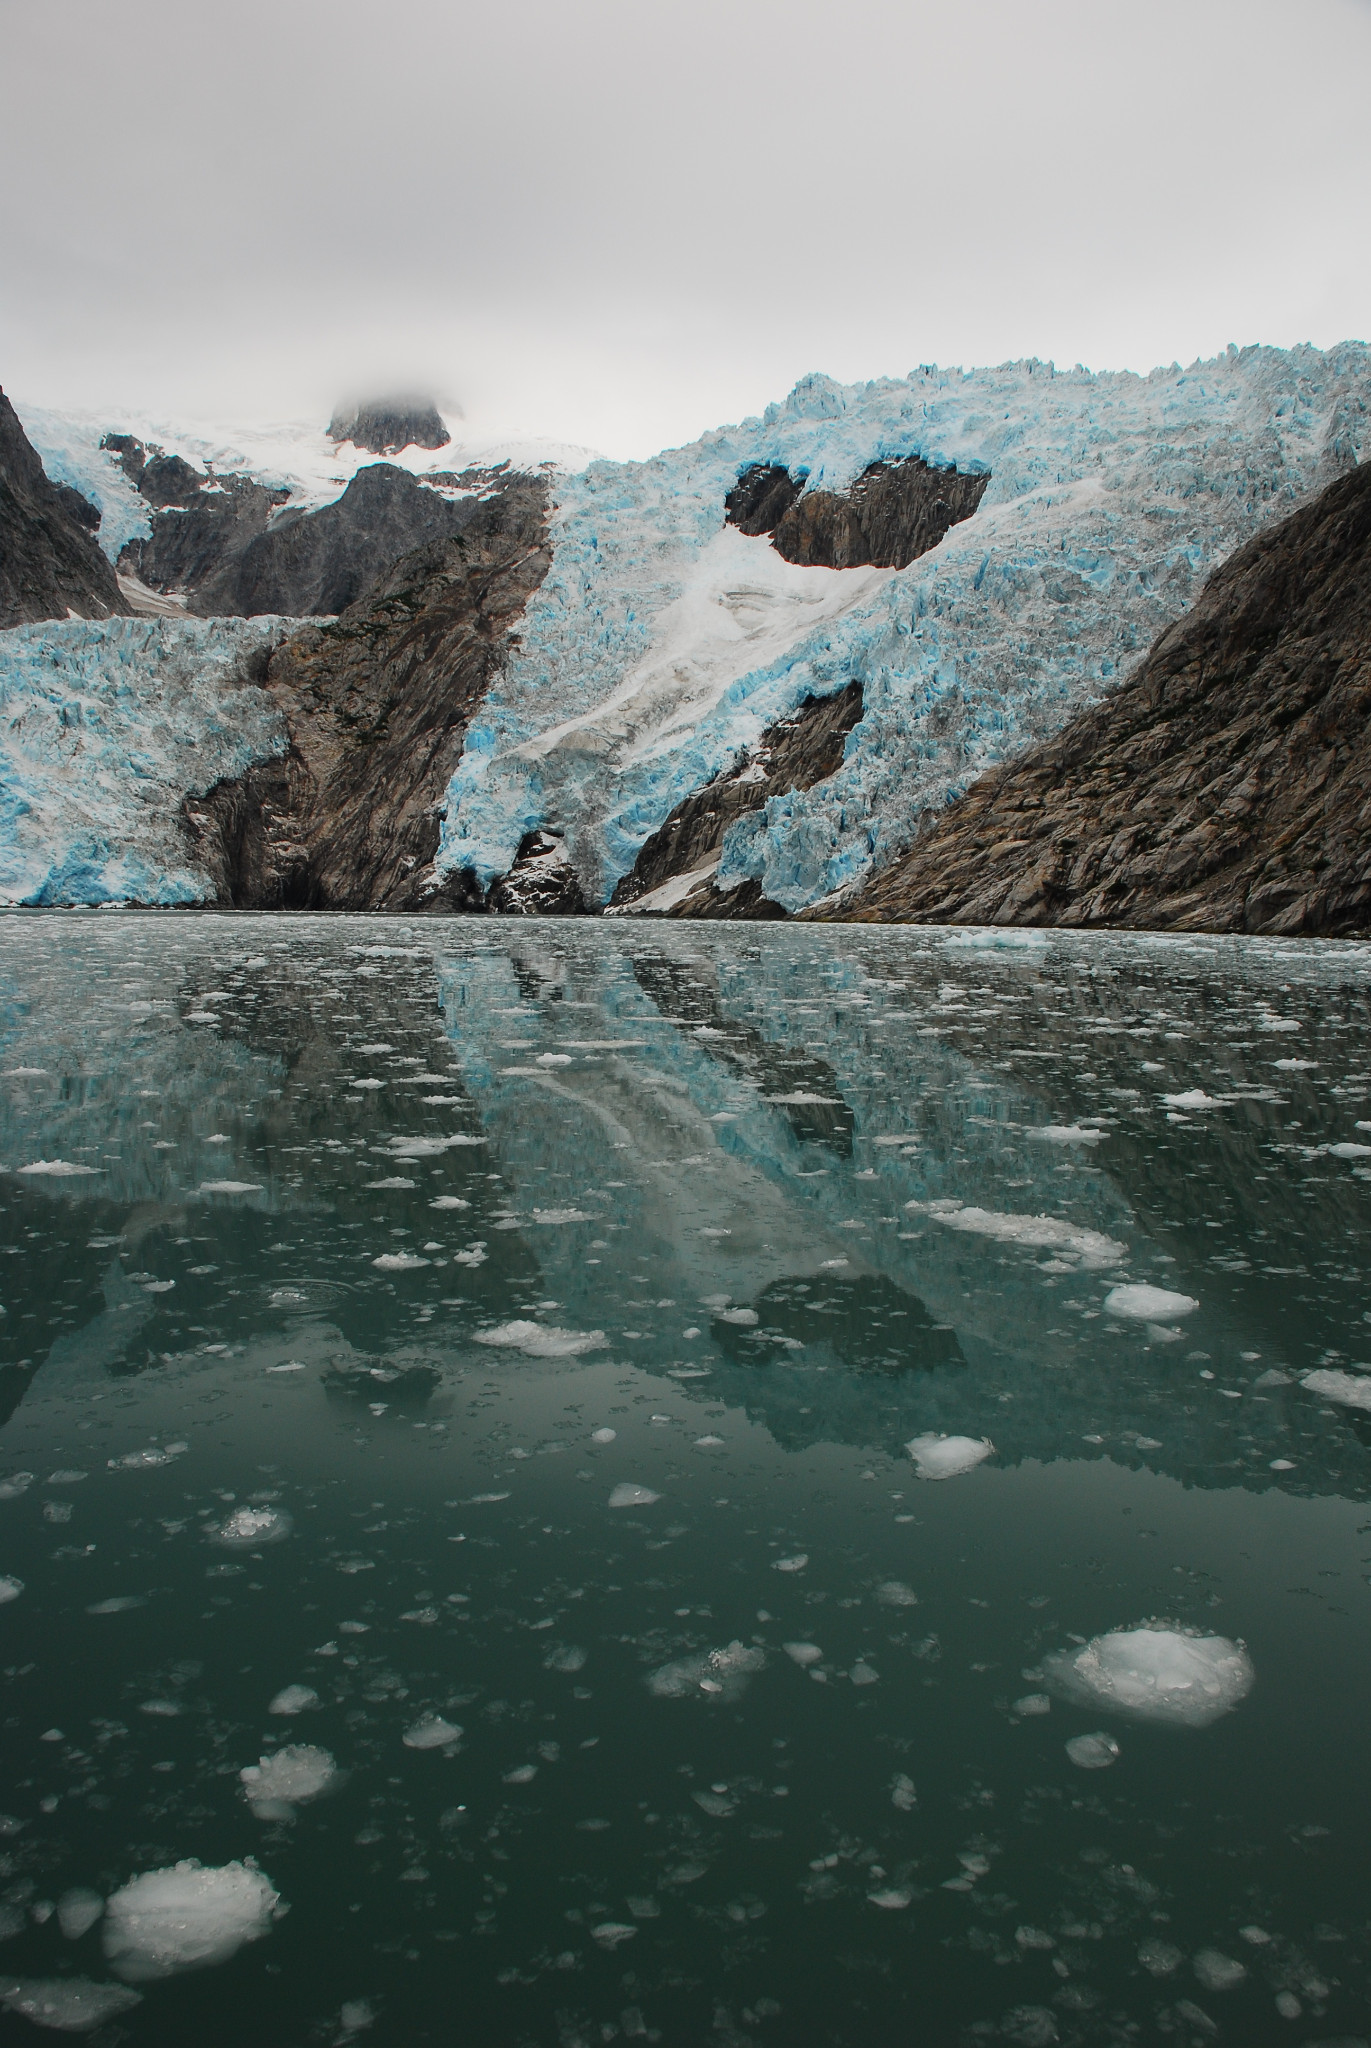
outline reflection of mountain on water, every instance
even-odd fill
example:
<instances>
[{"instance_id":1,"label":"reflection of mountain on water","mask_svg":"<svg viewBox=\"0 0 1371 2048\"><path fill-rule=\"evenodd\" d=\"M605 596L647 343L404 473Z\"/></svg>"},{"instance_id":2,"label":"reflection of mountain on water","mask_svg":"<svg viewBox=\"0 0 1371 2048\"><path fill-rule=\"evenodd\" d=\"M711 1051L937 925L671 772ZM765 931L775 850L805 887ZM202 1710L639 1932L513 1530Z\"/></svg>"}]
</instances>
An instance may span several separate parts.
<instances>
[{"instance_id":1,"label":"reflection of mountain on water","mask_svg":"<svg viewBox=\"0 0 1371 2048\"><path fill-rule=\"evenodd\" d=\"M377 1357L355 1364L336 1361L322 1374L321 1383L329 1403L353 1410L361 1405L373 1410L392 1409L406 1414L417 1413L427 1407L442 1383L441 1373L430 1365L400 1365Z\"/></svg>"},{"instance_id":2,"label":"reflection of mountain on water","mask_svg":"<svg viewBox=\"0 0 1371 2048\"><path fill-rule=\"evenodd\" d=\"M825 1278L817 1282L786 1280L771 1283L745 1312L756 1316L755 1324L742 1323L736 1310L714 1316L711 1339L738 1363L758 1364L794 1345L804 1345L810 1363L892 1374L966 1365L954 1329L935 1322L922 1302L883 1274L866 1274L851 1278Z\"/></svg>"}]
</instances>

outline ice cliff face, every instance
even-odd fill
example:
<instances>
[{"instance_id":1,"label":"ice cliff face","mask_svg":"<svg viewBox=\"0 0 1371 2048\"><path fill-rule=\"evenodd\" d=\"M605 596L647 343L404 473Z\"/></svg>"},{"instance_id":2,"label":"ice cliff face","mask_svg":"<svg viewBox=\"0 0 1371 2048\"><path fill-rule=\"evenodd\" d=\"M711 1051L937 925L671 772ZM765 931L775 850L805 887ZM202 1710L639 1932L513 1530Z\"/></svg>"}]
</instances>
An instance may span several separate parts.
<instances>
[{"instance_id":1,"label":"ice cliff face","mask_svg":"<svg viewBox=\"0 0 1371 2048\"><path fill-rule=\"evenodd\" d=\"M19 626L0 635L0 903L41 905L125 900L163 905L214 900L210 877L187 864L187 846L178 822L182 799L281 751L285 743L283 721L269 697L252 680L257 662L289 629L282 619L183 621L118 618L100 621L74 619Z\"/></svg>"},{"instance_id":2,"label":"ice cliff face","mask_svg":"<svg viewBox=\"0 0 1371 2048\"><path fill-rule=\"evenodd\" d=\"M526 834L544 828L564 838L588 902L600 906L677 803L709 782L804 700L862 683L864 710L839 771L812 789L777 797L727 835L718 885L752 883L791 912L848 887L909 843L921 812L942 807L990 764L1051 733L1108 690L1192 600L1209 570L1256 530L1361 458L1371 386L1371 351L1350 343L1334 351L1247 349L1185 369L1095 375L1028 362L966 373L933 369L857 387L811 376L767 413L643 464L596 464L560 483L553 569L529 607L519 648L472 728L449 790L438 870L470 869L484 886L509 869ZM724 501L745 469L764 464L807 475L808 491L845 492L872 464L909 458L991 479L974 514L906 569L811 567L784 561L768 539L725 526Z\"/></svg>"}]
</instances>

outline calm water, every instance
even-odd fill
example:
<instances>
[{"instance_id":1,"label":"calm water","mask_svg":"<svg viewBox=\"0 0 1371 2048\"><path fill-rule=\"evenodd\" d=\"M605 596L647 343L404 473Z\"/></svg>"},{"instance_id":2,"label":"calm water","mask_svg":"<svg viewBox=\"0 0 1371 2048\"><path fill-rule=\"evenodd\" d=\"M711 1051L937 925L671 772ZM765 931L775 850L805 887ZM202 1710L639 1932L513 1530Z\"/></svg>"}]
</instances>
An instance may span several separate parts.
<instances>
[{"instance_id":1,"label":"calm water","mask_svg":"<svg viewBox=\"0 0 1371 2048\"><path fill-rule=\"evenodd\" d=\"M1269 944L572 923L47 913L2 921L0 1571L23 1587L0 1608L4 1669L0 1993L137 2044L681 2044L1315 2042L1369 2033L1366 1706L1371 1678L1371 1416L1326 1395L1371 1369L1371 949ZM1129 1712L1128 1686L1090 1698L1061 1677L1084 1644L1150 1622L1251 1676L1205 1725ZM235 1955L195 1971L129 1881L192 1858L237 1897L205 1937ZM930 1481L905 1446L941 1435L994 1444L973 1470ZM0 2041L41 2038L11 2010ZM121 1970L142 1997L116 2013Z\"/></svg>"}]
</instances>

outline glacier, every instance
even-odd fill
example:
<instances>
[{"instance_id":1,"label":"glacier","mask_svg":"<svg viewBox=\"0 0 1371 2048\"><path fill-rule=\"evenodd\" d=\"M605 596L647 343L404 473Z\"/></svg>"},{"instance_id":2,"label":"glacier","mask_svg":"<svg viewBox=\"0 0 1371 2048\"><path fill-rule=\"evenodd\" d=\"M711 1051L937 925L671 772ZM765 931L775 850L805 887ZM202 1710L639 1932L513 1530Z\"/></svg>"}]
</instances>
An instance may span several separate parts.
<instances>
[{"instance_id":1,"label":"glacier","mask_svg":"<svg viewBox=\"0 0 1371 2048\"><path fill-rule=\"evenodd\" d=\"M596 463L557 482L553 568L525 614L520 645L472 726L451 783L436 865L440 874L468 867L484 885L509 869L524 833L540 827L563 836L587 901L601 905L678 801L739 761L769 724L859 678L866 706L837 773L809 791L775 798L728 833L717 878L723 888L751 878L792 913L850 886L910 841L922 812L941 808L997 760L1050 733L1112 687L1191 601L1211 569L1255 531L1362 457L1371 388L1371 351L1350 342L1332 350L1236 348L1211 361L1139 374L1056 369L1035 359L972 372L925 367L907 377L846 386L813 374L763 414L642 463ZM817 488L844 491L871 462L910 456L991 476L978 512L905 570L794 570L769 545L724 528L723 498L746 466L779 463Z\"/></svg>"},{"instance_id":2,"label":"glacier","mask_svg":"<svg viewBox=\"0 0 1371 2048\"><path fill-rule=\"evenodd\" d=\"M211 877L189 864L179 821L182 801L284 750L286 729L272 699L250 679L253 662L295 629L295 621L267 618L214 620L123 618L52 621L0 631L0 903L11 905L97 904L119 901L164 905L213 901Z\"/></svg>"}]
</instances>

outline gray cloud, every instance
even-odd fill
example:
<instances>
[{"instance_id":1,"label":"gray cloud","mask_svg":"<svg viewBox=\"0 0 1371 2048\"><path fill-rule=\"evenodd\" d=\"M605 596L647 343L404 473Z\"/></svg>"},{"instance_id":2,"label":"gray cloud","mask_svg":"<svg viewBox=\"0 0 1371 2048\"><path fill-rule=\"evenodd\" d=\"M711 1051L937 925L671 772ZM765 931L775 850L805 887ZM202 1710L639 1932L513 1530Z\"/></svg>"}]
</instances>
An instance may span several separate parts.
<instances>
[{"instance_id":1,"label":"gray cloud","mask_svg":"<svg viewBox=\"0 0 1371 2048\"><path fill-rule=\"evenodd\" d=\"M847 377L902 373L920 360L989 362L1022 353L1136 368L1249 340L1332 342L1371 329L1363 213L1371 179L1371 125L1364 118L1371 12L1350 0L1038 0L1038 4L810 0L530 0L505 8L454 0L7 0L0 7L6 73L0 163L0 379L35 403L148 403L202 413L326 413L338 392L375 382L432 387L481 419L640 454L761 406L810 367Z\"/></svg>"}]
</instances>

